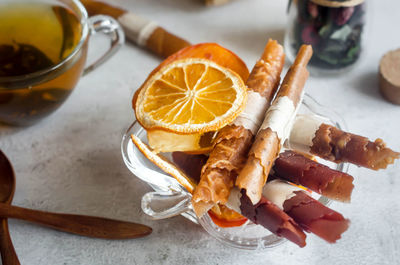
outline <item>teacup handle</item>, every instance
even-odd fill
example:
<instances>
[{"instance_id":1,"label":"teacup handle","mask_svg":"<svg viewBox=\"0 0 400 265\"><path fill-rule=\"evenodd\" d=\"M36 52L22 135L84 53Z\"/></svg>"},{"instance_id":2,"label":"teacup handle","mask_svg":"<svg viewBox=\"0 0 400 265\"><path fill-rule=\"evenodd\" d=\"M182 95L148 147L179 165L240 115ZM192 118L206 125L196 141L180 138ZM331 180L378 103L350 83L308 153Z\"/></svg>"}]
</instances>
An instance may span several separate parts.
<instances>
[{"instance_id":1,"label":"teacup handle","mask_svg":"<svg viewBox=\"0 0 400 265\"><path fill-rule=\"evenodd\" d=\"M93 63L85 68L82 75L85 75L92 71L102 64L114 55L123 44L125 40L125 36L123 31L121 27L117 21L111 17L103 15L96 15L88 18L90 30L90 34L93 35L100 33L107 35L110 38L111 42L110 48L98 59Z\"/></svg>"},{"instance_id":2,"label":"teacup handle","mask_svg":"<svg viewBox=\"0 0 400 265\"><path fill-rule=\"evenodd\" d=\"M143 211L148 215L154 219L164 219L179 215L183 213L187 212L191 210L191 194L187 193L183 193L159 192L150 192L145 194L142 198L141 206Z\"/></svg>"}]
</instances>

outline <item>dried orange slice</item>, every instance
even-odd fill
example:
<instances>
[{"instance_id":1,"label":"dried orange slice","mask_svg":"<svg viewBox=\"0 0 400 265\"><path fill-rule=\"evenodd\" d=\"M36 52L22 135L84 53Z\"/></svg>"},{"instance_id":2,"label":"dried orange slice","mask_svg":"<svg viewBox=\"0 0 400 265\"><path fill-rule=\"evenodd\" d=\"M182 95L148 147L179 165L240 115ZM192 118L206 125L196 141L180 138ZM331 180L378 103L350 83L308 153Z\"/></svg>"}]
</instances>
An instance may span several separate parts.
<instances>
[{"instance_id":1,"label":"dried orange slice","mask_svg":"<svg viewBox=\"0 0 400 265\"><path fill-rule=\"evenodd\" d=\"M246 223L248 219L231 209L223 205L218 204L208 211L208 213L211 218L215 224L221 227L234 227L241 226L245 223Z\"/></svg>"},{"instance_id":2,"label":"dried orange slice","mask_svg":"<svg viewBox=\"0 0 400 265\"><path fill-rule=\"evenodd\" d=\"M236 73L240 75L243 80L246 81L249 75L249 71L245 63L233 52L215 43L201 43L191 46L187 47L170 56L162 62L159 66L160 68L176 60L188 58L201 58L210 60L222 66L230 69Z\"/></svg>"},{"instance_id":3,"label":"dried orange slice","mask_svg":"<svg viewBox=\"0 0 400 265\"><path fill-rule=\"evenodd\" d=\"M239 74L242 79L246 81L249 75L249 71L246 65L241 58L231 51L215 43L202 43L184 48L168 57L162 62L151 72L147 78L144 83L145 83L157 72L163 67L173 62L174 61L189 58L201 58L210 60ZM135 110L137 96L142 88L143 84L136 92L132 100L132 105Z\"/></svg>"},{"instance_id":4,"label":"dried orange slice","mask_svg":"<svg viewBox=\"0 0 400 265\"><path fill-rule=\"evenodd\" d=\"M213 61L222 66L230 69L240 75L243 80L246 81L249 75L249 71L246 65L241 58L231 51L225 48L218 44L214 43L201 43L184 48L168 57L162 62L151 72L146 81L155 73L165 66L169 64L174 61L183 59L188 58L200 58L207 59ZM132 102L135 103L135 97Z\"/></svg>"},{"instance_id":5,"label":"dried orange slice","mask_svg":"<svg viewBox=\"0 0 400 265\"><path fill-rule=\"evenodd\" d=\"M201 58L210 60L239 74L243 80L248 80L249 72L245 63L233 52L215 43L200 43L183 49L170 56L152 71L146 80L145 83L156 73L163 67L177 60L188 58ZM187 134L183 135L159 130L147 130L149 145L157 152L183 151L185 152L198 154L207 153L212 149L212 143L207 135L206 138L203 133L197 134ZM136 92L132 101L134 110L135 109L137 96L143 87L143 84Z\"/></svg>"},{"instance_id":6,"label":"dried orange slice","mask_svg":"<svg viewBox=\"0 0 400 265\"><path fill-rule=\"evenodd\" d=\"M142 126L146 129L158 129L183 134L203 133L217 130L231 122L238 116L245 106L246 100L246 87L241 77L234 72L210 60L199 58L186 58L188 59L178 60L168 64L152 75L142 87L137 96L135 110L137 119Z\"/></svg>"}]
</instances>

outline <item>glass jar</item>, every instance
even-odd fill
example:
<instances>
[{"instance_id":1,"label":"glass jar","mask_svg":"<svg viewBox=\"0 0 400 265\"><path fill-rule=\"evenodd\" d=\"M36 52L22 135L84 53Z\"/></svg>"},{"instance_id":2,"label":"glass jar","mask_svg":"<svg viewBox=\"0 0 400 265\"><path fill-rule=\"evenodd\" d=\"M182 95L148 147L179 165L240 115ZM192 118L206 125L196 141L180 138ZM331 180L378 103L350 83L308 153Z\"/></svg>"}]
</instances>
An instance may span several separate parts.
<instances>
[{"instance_id":1,"label":"glass jar","mask_svg":"<svg viewBox=\"0 0 400 265\"><path fill-rule=\"evenodd\" d=\"M365 0L290 0L288 8L289 18L285 35L285 50L289 59L293 62L298 50L302 44L308 44L312 45L314 52L313 56L309 64L311 73L315 74L326 73L339 73L347 70L358 62L364 49L365 15Z\"/></svg>"}]
</instances>

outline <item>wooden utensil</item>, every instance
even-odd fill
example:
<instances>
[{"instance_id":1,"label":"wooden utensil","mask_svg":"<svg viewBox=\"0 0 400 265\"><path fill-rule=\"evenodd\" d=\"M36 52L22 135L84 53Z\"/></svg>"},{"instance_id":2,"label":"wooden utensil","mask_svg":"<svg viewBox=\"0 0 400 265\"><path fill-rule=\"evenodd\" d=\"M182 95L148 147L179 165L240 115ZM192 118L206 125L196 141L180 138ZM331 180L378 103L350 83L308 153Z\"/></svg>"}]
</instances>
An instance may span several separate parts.
<instances>
[{"instance_id":1,"label":"wooden utensil","mask_svg":"<svg viewBox=\"0 0 400 265\"><path fill-rule=\"evenodd\" d=\"M165 58L181 49L190 45L190 43L183 39L169 32L155 22L118 7L116 7L102 1L92 0L81 0L90 16L102 14L111 16L117 20L121 24L124 29L125 34L128 40L129 40L141 47L144 47L159 56Z\"/></svg>"},{"instance_id":2,"label":"wooden utensil","mask_svg":"<svg viewBox=\"0 0 400 265\"><path fill-rule=\"evenodd\" d=\"M129 222L121 221L98 217L80 215L53 213L28 209L11 205L4 203L0 203L0 217L7 218L14 218L32 222L46 226L58 230L79 235L98 238L109 239L129 239L141 237L148 235L153 231L150 227L140 224ZM4 154L0 152L0 198L3 198L6 191L13 193L13 187L15 184L15 176L10 164ZM9 165L7 169L7 161ZM12 264L19 264L17 263L9 263Z\"/></svg>"},{"instance_id":3,"label":"wooden utensil","mask_svg":"<svg viewBox=\"0 0 400 265\"><path fill-rule=\"evenodd\" d=\"M109 239L129 239L141 237L148 235L152 232L151 228L147 226L135 223L115 220L105 218L79 215L56 213L28 209L10 205L4 203L0 203L0 217L13 218L32 222L58 230L79 235L98 238Z\"/></svg>"},{"instance_id":4,"label":"wooden utensil","mask_svg":"<svg viewBox=\"0 0 400 265\"><path fill-rule=\"evenodd\" d=\"M6 205L11 204L15 189L15 182L14 173L11 165L9 161L0 149L0 179L5 181L0 181L0 202ZM20 265L17 255L13 246L9 232L7 218L0 218L0 249L2 261L2 265Z\"/></svg>"}]
</instances>

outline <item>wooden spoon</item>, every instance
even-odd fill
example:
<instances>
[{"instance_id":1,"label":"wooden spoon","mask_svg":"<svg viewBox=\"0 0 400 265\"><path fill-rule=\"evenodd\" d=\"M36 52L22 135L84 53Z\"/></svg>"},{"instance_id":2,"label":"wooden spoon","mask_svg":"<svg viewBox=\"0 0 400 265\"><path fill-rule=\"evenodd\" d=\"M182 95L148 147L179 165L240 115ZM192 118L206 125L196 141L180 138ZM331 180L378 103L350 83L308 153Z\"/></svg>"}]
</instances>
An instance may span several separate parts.
<instances>
[{"instance_id":1,"label":"wooden spoon","mask_svg":"<svg viewBox=\"0 0 400 265\"><path fill-rule=\"evenodd\" d=\"M10 204L12 200L14 194L15 188L15 182L14 173L11 165L6 156L5 156L0 149L0 179L5 181L0 181L0 202L6 204ZM0 249L2 260L2 265L20 265L19 261L11 240L8 227L8 222L6 218L2 218L0 221ZM9 183L6 185L3 183Z\"/></svg>"},{"instance_id":2,"label":"wooden spoon","mask_svg":"<svg viewBox=\"0 0 400 265\"><path fill-rule=\"evenodd\" d=\"M98 238L109 239L129 239L141 237L148 235L153 231L150 227L140 224L129 222L121 221L98 217L79 215L55 213L46 212L37 210L33 210L15 206L9 205L5 203L0 203L0 217L7 218L14 218L32 222L58 230L79 235ZM0 192L13 191L12 188L15 182L15 177L13 171L0 168ZM4 154L0 152L0 161L4 160L8 161Z\"/></svg>"}]
</instances>

